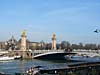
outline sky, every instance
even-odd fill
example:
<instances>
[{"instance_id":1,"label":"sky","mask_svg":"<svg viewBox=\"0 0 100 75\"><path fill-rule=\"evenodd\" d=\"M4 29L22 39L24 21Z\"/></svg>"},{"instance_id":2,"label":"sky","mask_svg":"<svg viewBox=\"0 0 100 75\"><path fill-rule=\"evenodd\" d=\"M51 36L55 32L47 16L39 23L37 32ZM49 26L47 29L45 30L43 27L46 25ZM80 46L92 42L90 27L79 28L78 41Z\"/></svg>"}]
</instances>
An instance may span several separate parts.
<instances>
[{"instance_id":1,"label":"sky","mask_svg":"<svg viewBox=\"0 0 100 75\"><path fill-rule=\"evenodd\" d=\"M79 42L86 43L93 43L100 44L100 33L97 34L93 32L96 29L100 29L100 0L0 0L0 41L5 41L11 38L12 34L18 41L21 37L21 34L23 30L26 30L27 32L27 39L31 40L29 41L39 42L42 40L45 42L51 42L52 35L55 33L57 38L57 42L65 41L69 41L71 43L81 43Z\"/></svg>"}]
</instances>

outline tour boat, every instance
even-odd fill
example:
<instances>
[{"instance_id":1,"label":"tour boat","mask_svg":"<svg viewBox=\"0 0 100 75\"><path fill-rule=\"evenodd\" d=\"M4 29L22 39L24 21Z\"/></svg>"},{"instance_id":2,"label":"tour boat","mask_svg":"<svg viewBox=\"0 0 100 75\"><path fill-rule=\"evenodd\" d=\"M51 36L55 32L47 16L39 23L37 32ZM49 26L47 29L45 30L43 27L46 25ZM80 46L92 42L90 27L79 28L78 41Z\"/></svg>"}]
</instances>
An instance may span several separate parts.
<instances>
[{"instance_id":1,"label":"tour boat","mask_svg":"<svg viewBox=\"0 0 100 75\"><path fill-rule=\"evenodd\" d=\"M0 56L0 61L9 60L20 59L22 57L20 56Z\"/></svg>"},{"instance_id":2,"label":"tour boat","mask_svg":"<svg viewBox=\"0 0 100 75\"><path fill-rule=\"evenodd\" d=\"M0 56L0 61L5 60L12 60L16 57L4 56Z\"/></svg>"}]
</instances>

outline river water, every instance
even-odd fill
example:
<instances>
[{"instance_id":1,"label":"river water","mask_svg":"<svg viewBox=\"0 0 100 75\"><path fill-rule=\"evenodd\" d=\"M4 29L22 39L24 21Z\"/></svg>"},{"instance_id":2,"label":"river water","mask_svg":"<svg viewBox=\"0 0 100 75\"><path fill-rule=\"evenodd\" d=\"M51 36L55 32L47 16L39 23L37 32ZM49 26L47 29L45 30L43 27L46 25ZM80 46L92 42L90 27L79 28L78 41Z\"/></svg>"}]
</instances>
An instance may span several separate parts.
<instances>
[{"instance_id":1,"label":"river water","mask_svg":"<svg viewBox=\"0 0 100 75\"><path fill-rule=\"evenodd\" d=\"M24 73L30 68L34 66L45 66L47 68L51 68L54 69L52 68L66 67L69 65L67 64L74 64L83 63L81 62L69 62L65 60L59 60L53 61L55 60L48 60L50 61L46 60L38 60L35 59L31 60L16 60L4 61L0 61L0 72L3 72L7 74L11 74L20 73Z\"/></svg>"},{"instance_id":2,"label":"river water","mask_svg":"<svg viewBox=\"0 0 100 75\"><path fill-rule=\"evenodd\" d=\"M47 68L51 68L64 67L66 66L66 68L68 63L70 63L65 61L60 60L56 61L50 61L38 60L32 59L34 60L15 60L5 61L1 61L0 64L0 72L3 72L8 74L17 73L25 73L26 71L27 70L32 67L35 66L46 66Z\"/></svg>"}]
</instances>

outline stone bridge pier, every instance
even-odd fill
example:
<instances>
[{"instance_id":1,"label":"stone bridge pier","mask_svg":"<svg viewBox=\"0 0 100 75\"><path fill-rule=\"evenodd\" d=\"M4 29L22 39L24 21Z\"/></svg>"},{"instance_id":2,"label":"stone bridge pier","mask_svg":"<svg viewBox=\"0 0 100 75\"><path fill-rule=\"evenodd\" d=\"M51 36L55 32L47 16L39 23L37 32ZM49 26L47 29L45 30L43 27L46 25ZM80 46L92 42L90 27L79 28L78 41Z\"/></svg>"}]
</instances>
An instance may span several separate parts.
<instances>
[{"instance_id":1,"label":"stone bridge pier","mask_svg":"<svg viewBox=\"0 0 100 75\"><path fill-rule=\"evenodd\" d=\"M28 51L25 51L17 50L15 51L9 51L8 55L11 56L20 56L24 59L30 59L33 58L32 52ZM23 57L24 55L24 58Z\"/></svg>"}]
</instances>

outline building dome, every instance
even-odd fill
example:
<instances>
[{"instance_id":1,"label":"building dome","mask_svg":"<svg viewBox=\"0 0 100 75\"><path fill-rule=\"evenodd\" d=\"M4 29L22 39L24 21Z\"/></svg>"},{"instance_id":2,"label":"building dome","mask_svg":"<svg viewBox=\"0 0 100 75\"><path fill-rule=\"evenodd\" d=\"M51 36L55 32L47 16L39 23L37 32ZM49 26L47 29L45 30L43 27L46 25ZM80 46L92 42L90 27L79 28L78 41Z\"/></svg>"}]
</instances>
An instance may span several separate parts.
<instances>
[{"instance_id":1,"label":"building dome","mask_svg":"<svg viewBox=\"0 0 100 75\"><path fill-rule=\"evenodd\" d=\"M11 38L11 39L8 40L8 42L12 43L16 43L17 41L14 37L13 35Z\"/></svg>"}]
</instances>

